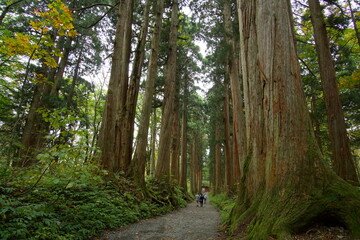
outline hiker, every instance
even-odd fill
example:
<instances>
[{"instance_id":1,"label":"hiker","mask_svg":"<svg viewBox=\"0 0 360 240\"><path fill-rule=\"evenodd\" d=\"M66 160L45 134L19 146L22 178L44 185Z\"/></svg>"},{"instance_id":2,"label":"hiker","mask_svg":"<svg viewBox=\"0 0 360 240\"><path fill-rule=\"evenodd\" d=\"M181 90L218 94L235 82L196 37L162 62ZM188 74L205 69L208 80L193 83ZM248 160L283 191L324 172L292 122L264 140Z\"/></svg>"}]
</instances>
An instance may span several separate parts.
<instances>
[{"instance_id":1,"label":"hiker","mask_svg":"<svg viewBox=\"0 0 360 240\"><path fill-rule=\"evenodd\" d=\"M204 196L201 194L199 197L200 207L203 207Z\"/></svg>"},{"instance_id":2,"label":"hiker","mask_svg":"<svg viewBox=\"0 0 360 240\"><path fill-rule=\"evenodd\" d=\"M207 194L205 192L204 197L204 204L206 204L207 198Z\"/></svg>"},{"instance_id":3,"label":"hiker","mask_svg":"<svg viewBox=\"0 0 360 240\"><path fill-rule=\"evenodd\" d=\"M196 194L195 197L197 205L198 208L199 202L199 198L200 198L199 194Z\"/></svg>"}]
</instances>

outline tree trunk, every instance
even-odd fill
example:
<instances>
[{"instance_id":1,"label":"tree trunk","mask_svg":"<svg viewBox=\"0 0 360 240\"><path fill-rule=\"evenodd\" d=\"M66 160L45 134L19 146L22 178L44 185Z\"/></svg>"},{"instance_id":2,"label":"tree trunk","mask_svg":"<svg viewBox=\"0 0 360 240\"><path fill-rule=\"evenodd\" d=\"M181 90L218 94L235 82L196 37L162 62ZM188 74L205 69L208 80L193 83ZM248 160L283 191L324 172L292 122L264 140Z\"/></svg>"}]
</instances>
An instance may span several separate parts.
<instances>
[{"instance_id":1,"label":"tree trunk","mask_svg":"<svg viewBox=\"0 0 360 240\"><path fill-rule=\"evenodd\" d=\"M232 162L233 164L231 146L230 125L230 116L229 109L230 111L229 96L229 88L228 83L223 84L225 85L225 89L224 108L224 141L225 159L224 163L225 167L225 180L224 184L225 190L229 194L232 190L234 185L233 184L233 177L232 173L233 167Z\"/></svg>"},{"instance_id":2,"label":"tree trunk","mask_svg":"<svg viewBox=\"0 0 360 240\"><path fill-rule=\"evenodd\" d=\"M221 176L221 142L220 144L221 132L220 128L217 124L215 131L215 139L216 143L215 150L215 167L214 172L215 178L214 176L215 181L214 185L215 189L214 190L214 194L216 194L220 193L221 189L221 183L222 185Z\"/></svg>"},{"instance_id":3,"label":"tree trunk","mask_svg":"<svg viewBox=\"0 0 360 240\"><path fill-rule=\"evenodd\" d=\"M122 149L126 143L126 139L120 138L123 136L122 129L124 125L126 100L127 99L128 83L128 75L131 47L131 33L133 6L133 0L125 0L120 2L118 22L116 27L114 53L113 52L111 72L108 89L102 124L98 142L101 152L101 163L104 169L114 173L122 171L123 173L127 173L129 167L123 158L122 153Z\"/></svg>"},{"instance_id":4,"label":"tree trunk","mask_svg":"<svg viewBox=\"0 0 360 240\"><path fill-rule=\"evenodd\" d=\"M184 97L182 110L181 131L181 168L180 185L183 189L184 192L187 192L187 98L188 92L187 79L185 79L184 90Z\"/></svg>"},{"instance_id":5,"label":"tree trunk","mask_svg":"<svg viewBox=\"0 0 360 240\"><path fill-rule=\"evenodd\" d=\"M239 49L236 45L235 34L233 30L231 19L231 9L229 0L225 0L223 12L224 16L225 39L228 46L228 50L227 65L225 68L229 76L230 80L232 105L233 109L233 168L233 178L234 184L240 182L240 178L243 176L241 164L244 163L246 156L246 150L247 146L246 141L245 120L245 116L243 110L244 106L243 101L243 96L241 88L240 74L239 63L239 57L238 55Z\"/></svg>"},{"instance_id":6,"label":"tree trunk","mask_svg":"<svg viewBox=\"0 0 360 240\"><path fill-rule=\"evenodd\" d=\"M50 89L49 84L45 83L38 83L36 86L31 104L22 136L21 142L22 144L22 148L20 154L22 161L20 164L15 163L15 164L23 167L33 165L36 161L35 157L37 152L38 151L43 148L44 138L47 133L46 130L48 130L47 123L45 123L41 115L38 110L44 107L44 98L49 95Z\"/></svg>"},{"instance_id":7,"label":"tree trunk","mask_svg":"<svg viewBox=\"0 0 360 240\"><path fill-rule=\"evenodd\" d=\"M151 42L151 52L146 82L145 87L145 92L143 104L141 112L141 116L137 138L137 144L133 160L136 164L135 178L138 183L143 186L145 185L145 181L144 176L146 160L146 151L148 132L150 122L150 118L152 106L152 102L157 74L157 65L159 50L161 29L162 25L162 19L164 8L164 0L160 0L155 2L155 16L156 16L154 29ZM156 151L153 148L152 151Z\"/></svg>"},{"instance_id":8,"label":"tree trunk","mask_svg":"<svg viewBox=\"0 0 360 240\"><path fill-rule=\"evenodd\" d=\"M196 143L195 136L194 132L192 135L191 144L191 163L190 161L191 168L190 179L191 193L194 194L199 193L198 189L197 188L197 175L196 177L197 172L197 168L196 149Z\"/></svg>"},{"instance_id":9,"label":"tree trunk","mask_svg":"<svg viewBox=\"0 0 360 240\"><path fill-rule=\"evenodd\" d=\"M294 37L290 0L238 0L241 43L242 68L244 84L246 121L248 145L249 152L243 167L244 175L238 202L233 210L230 218L232 222L231 230L242 229L248 233L247 239L266 239L270 236L274 238L289 239L290 233L302 230L319 219L334 220L344 223L356 236L360 236L359 221L359 214L360 194L356 189L339 178L328 166L321 155L315 139L302 87Z\"/></svg>"},{"instance_id":10,"label":"tree trunk","mask_svg":"<svg viewBox=\"0 0 360 240\"><path fill-rule=\"evenodd\" d=\"M354 162L352 158L349 140L347 135L345 122L336 79L336 74L333 60L331 55L326 28L322 13L320 4L318 0L309 0L309 4L311 16L311 20L314 28L314 34L317 52L319 60L320 74L323 87L325 101L326 105L332 151L332 156L333 168L338 175L345 180L354 185L358 185L359 181Z\"/></svg>"},{"instance_id":11,"label":"tree trunk","mask_svg":"<svg viewBox=\"0 0 360 240\"><path fill-rule=\"evenodd\" d=\"M60 89L60 81L63 77L64 72L68 62L69 50L67 45L64 48L63 56L60 61L58 68L51 68L43 66L46 81L41 80L36 86L24 129L22 137L22 149L20 152L22 160L21 166L30 166L36 162L36 154L43 149L45 142L45 136L50 132L49 123L44 120L39 110L46 109L54 109L53 101L52 97L57 97Z\"/></svg>"},{"instance_id":12,"label":"tree trunk","mask_svg":"<svg viewBox=\"0 0 360 240\"><path fill-rule=\"evenodd\" d=\"M126 162L130 164L131 160L132 152L133 148L134 130L136 109L139 90L140 84L141 75L144 63L145 53L145 49L146 39L148 31L150 5L151 1L147 0L145 3L143 17L143 22L139 37L138 43L135 51L135 55L132 68L133 67L130 79L130 85L128 90L126 106L126 117L124 123L124 139L127 139L123 154ZM132 171L131 175L137 177L137 172L139 168L137 158L132 161L131 171ZM144 175L145 169L145 162L146 158L144 158L143 166L141 166L142 171L142 175ZM143 176L138 178L145 178Z\"/></svg>"},{"instance_id":13,"label":"tree trunk","mask_svg":"<svg viewBox=\"0 0 360 240\"><path fill-rule=\"evenodd\" d=\"M157 113L156 115L157 110L155 107L153 110L153 119L151 131L151 145L150 149L151 153L150 160L150 175L153 176L154 176L156 163L156 157L155 157L157 137Z\"/></svg>"},{"instance_id":14,"label":"tree trunk","mask_svg":"<svg viewBox=\"0 0 360 240\"><path fill-rule=\"evenodd\" d=\"M170 158L169 153L170 153L168 144L171 140L171 129L173 118L172 114L174 105L176 89L176 68L177 46L177 42L179 14L179 5L177 0L173 0L172 5L171 24L171 28L169 38L169 51L166 69L165 78L165 86L164 105L162 119L161 123L158 156L157 167L156 165L155 176L156 178L169 177L170 173Z\"/></svg>"},{"instance_id":15,"label":"tree trunk","mask_svg":"<svg viewBox=\"0 0 360 240\"><path fill-rule=\"evenodd\" d=\"M172 128L171 149L171 175L174 180L178 181L179 177L179 164L180 146L179 148L180 142L180 131L179 124L180 126L179 119L179 110L178 108L174 108L173 116L174 116L173 124ZM179 104L178 97L177 99L177 105Z\"/></svg>"}]
</instances>

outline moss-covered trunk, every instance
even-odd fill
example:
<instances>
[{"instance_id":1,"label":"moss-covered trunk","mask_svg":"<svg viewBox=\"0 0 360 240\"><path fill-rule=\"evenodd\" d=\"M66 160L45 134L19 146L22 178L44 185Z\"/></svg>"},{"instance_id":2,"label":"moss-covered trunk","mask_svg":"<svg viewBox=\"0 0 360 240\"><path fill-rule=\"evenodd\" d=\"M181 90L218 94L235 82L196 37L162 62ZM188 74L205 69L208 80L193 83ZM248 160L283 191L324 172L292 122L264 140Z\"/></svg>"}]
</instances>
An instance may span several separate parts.
<instances>
[{"instance_id":1,"label":"moss-covered trunk","mask_svg":"<svg viewBox=\"0 0 360 240\"><path fill-rule=\"evenodd\" d=\"M315 139L302 88L294 39L290 2L286 0L238 0L239 24L241 39L241 58L244 86L244 94L248 150L248 155L243 168L244 173L239 201L232 213L230 222L232 230L246 230L250 239L268 239L268 235L285 239L293 232L305 227L320 216L331 217L350 229L356 236L360 235L360 212L359 208L360 196L359 191L337 177L324 160Z\"/></svg>"}]
</instances>

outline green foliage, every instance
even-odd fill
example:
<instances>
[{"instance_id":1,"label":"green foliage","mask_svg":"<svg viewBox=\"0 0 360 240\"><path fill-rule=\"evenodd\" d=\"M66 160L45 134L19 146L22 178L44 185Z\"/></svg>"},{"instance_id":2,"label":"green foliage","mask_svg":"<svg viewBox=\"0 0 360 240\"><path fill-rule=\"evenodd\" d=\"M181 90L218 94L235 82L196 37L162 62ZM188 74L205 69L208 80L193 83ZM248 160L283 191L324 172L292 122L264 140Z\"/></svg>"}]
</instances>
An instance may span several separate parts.
<instances>
[{"instance_id":1,"label":"green foliage","mask_svg":"<svg viewBox=\"0 0 360 240\"><path fill-rule=\"evenodd\" d=\"M221 218L223 223L225 223L229 220L231 212L236 202L236 198L234 197L229 197L223 193L212 196L214 195L209 196L211 197L211 204L220 212Z\"/></svg>"},{"instance_id":2,"label":"green foliage","mask_svg":"<svg viewBox=\"0 0 360 240\"><path fill-rule=\"evenodd\" d=\"M96 166L92 164L68 167L63 164L51 164L41 171L37 168L31 168L24 170L6 167L0 168L0 239L87 239L97 234L102 230L116 228L146 218L156 215L163 214L177 207L186 205L180 190L174 186L170 187L173 191L171 195L178 202L177 206L165 202L161 205L151 199L145 199L144 194L140 191L128 180L120 176L115 176L106 181L104 177L109 178L106 171L101 170ZM166 190L160 191L160 186L151 185L158 190L154 193L165 199L169 199L169 194Z\"/></svg>"}]
</instances>

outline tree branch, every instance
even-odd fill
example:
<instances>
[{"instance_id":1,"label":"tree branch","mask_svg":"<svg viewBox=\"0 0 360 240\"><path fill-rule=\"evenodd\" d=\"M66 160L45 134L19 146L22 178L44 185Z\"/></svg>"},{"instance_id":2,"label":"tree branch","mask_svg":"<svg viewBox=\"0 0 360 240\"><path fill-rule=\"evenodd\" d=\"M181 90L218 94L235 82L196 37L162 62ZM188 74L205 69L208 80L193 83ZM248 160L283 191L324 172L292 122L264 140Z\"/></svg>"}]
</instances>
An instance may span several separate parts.
<instances>
[{"instance_id":1,"label":"tree branch","mask_svg":"<svg viewBox=\"0 0 360 240\"><path fill-rule=\"evenodd\" d=\"M96 21L92 24L89 26L79 26L86 29L91 28L99 23L106 15L116 7L119 3L119 2L114 5L107 5L112 7L106 11L107 12Z\"/></svg>"},{"instance_id":2,"label":"tree branch","mask_svg":"<svg viewBox=\"0 0 360 240\"><path fill-rule=\"evenodd\" d=\"M114 6L110 4L100 3L95 3L97 4L93 4L89 6L83 7L78 9L74 9L71 11L75 11L75 12L84 10L98 6L107 6L113 8ZM116 6L118 3L115 5Z\"/></svg>"},{"instance_id":3,"label":"tree branch","mask_svg":"<svg viewBox=\"0 0 360 240\"><path fill-rule=\"evenodd\" d=\"M0 16L0 25L1 25L3 20L5 17L7 13L10 9L10 8L19 3L23 1L26 1L24 0L19 0L17 1L16 1L7 6L6 6L4 10Z\"/></svg>"}]
</instances>

